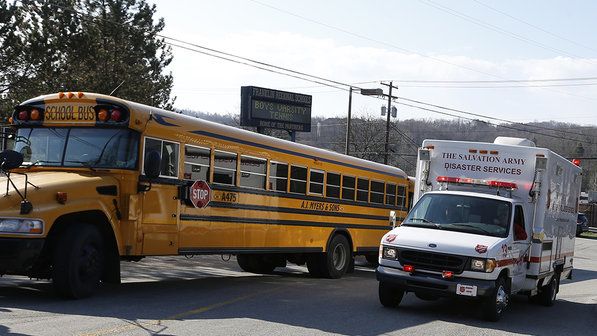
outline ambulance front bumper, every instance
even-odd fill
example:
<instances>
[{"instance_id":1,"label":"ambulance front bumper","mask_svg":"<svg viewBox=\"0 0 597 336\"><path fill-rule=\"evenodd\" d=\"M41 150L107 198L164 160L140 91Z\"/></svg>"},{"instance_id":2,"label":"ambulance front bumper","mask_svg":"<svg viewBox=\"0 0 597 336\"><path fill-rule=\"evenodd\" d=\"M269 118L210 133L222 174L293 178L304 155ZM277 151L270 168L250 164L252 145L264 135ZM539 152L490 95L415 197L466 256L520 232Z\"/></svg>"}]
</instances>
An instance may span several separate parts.
<instances>
[{"instance_id":1,"label":"ambulance front bumper","mask_svg":"<svg viewBox=\"0 0 597 336\"><path fill-rule=\"evenodd\" d=\"M408 292L412 292L444 297L467 297L471 298L480 297L487 297L493 294L495 290L495 281L464 278L443 279L441 275L428 273L416 272L411 274L400 269L380 265L376 270L377 281L392 284Z\"/></svg>"}]
</instances>

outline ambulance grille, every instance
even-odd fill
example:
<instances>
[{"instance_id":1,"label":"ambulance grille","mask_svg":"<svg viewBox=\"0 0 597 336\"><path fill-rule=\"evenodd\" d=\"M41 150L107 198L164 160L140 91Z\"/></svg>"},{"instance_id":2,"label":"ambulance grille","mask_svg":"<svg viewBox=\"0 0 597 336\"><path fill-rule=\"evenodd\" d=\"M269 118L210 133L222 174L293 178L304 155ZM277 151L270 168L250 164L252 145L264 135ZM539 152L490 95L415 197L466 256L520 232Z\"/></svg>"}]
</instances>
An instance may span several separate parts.
<instances>
[{"instance_id":1,"label":"ambulance grille","mask_svg":"<svg viewBox=\"0 0 597 336\"><path fill-rule=\"evenodd\" d=\"M422 269L441 272L442 271L451 271L457 274L462 272L466 264L467 258L460 256L445 254L413 250L400 250L398 260L402 265L406 264L413 265L415 269Z\"/></svg>"}]
</instances>

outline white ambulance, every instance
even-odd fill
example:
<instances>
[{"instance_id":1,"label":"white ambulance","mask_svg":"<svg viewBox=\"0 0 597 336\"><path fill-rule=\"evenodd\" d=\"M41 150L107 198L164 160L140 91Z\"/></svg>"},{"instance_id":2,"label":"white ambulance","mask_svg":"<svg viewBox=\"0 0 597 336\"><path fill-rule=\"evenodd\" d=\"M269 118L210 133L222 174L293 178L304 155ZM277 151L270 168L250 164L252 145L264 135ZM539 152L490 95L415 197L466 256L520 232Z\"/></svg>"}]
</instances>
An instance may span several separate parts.
<instances>
[{"instance_id":1,"label":"white ambulance","mask_svg":"<svg viewBox=\"0 0 597 336\"><path fill-rule=\"evenodd\" d=\"M562 157L547 149L535 147L534 143L526 139L499 137L492 143L468 142L438 140L425 140L418 154L414 199L416 203L401 225L384 235L381 242L379 266L376 272L379 283L379 300L386 307L397 307L406 293L411 292L421 299L432 300L445 295L480 300L487 320L499 320L514 294L526 294L534 301L550 307L554 303L561 279L571 276L578 202L581 179L581 169Z\"/></svg>"}]
</instances>

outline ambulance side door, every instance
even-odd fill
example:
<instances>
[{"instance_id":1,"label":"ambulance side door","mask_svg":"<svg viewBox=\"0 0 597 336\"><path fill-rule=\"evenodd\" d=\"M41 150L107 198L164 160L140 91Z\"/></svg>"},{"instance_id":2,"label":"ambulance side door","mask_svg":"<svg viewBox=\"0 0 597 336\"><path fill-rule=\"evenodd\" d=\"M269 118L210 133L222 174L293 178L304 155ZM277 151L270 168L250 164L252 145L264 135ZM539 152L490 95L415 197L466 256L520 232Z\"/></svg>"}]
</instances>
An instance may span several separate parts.
<instances>
[{"instance_id":1,"label":"ambulance side door","mask_svg":"<svg viewBox=\"0 0 597 336\"><path fill-rule=\"evenodd\" d=\"M511 247L512 249L510 254L513 259L512 278L512 292L516 292L522 288L525 280L528 260L528 256L530 245L530 220L525 220L525 216L523 206L519 204L516 204L514 210L514 219L512 225L512 233L513 241Z\"/></svg>"}]
</instances>

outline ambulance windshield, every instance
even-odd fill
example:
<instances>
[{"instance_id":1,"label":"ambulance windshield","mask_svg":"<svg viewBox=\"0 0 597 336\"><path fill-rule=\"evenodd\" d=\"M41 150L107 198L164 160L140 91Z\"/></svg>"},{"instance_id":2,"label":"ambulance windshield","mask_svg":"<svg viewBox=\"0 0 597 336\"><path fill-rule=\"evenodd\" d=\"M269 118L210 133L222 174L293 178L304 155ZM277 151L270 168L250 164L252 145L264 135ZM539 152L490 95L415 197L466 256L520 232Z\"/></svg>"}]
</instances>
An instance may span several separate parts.
<instances>
[{"instance_id":1,"label":"ambulance windshield","mask_svg":"<svg viewBox=\"0 0 597 336\"><path fill-rule=\"evenodd\" d=\"M402 226L412 226L463 232L498 237L507 237L509 231L511 215L511 205L509 202L492 199L459 195L435 194L425 194L415 206L404 221Z\"/></svg>"}]
</instances>

